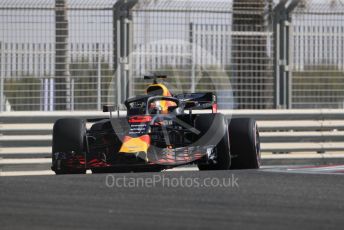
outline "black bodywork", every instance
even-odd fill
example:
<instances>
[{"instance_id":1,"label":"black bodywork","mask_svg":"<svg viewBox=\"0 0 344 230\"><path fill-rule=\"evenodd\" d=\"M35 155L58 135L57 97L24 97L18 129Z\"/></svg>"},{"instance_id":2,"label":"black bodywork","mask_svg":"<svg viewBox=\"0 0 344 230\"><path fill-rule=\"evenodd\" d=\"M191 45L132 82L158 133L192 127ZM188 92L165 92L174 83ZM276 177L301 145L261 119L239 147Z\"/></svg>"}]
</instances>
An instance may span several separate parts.
<instances>
[{"instance_id":1,"label":"black bodywork","mask_svg":"<svg viewBox=\"0 0 344 230\"><path fill-rule=\"evenodd\" d=\"M124 103L127 109L127 117L115 117L111 116L106 118L88 119L87 123L93 123L90 129L86 130L84 142L84 150L82 154L75 154L79 157L72 156L66 157L66 153L63 153L65 165L70 168L82 168L95 170L101 170L126 169L130 168L136 170L143 168L156 169L160 170L186 164L198 162L207 162L214 159L214 145L207 143L201 144L195 144L203 134L194 126L198 116L209 116L216 113L216 96L212 93L196 93L192 94L183 94L172 97L149 95L138 96L127 100ZM129 154L120 151L121 149L128 138L138 138L142 138L143 142L147 142L149 147L147 152L140 151ZM150 104L157 101L168 101L174 103L174 106L170 106L167 114L161 114L159 109L149 107ZM213 111L209 114L193 114L192 110L203 110L210 109ZM53 171L56 166L60 156L57 154L53 160ZM104 106L104 111L109 112L113 110L113 106Z\"/></svg>"}]
</instances>

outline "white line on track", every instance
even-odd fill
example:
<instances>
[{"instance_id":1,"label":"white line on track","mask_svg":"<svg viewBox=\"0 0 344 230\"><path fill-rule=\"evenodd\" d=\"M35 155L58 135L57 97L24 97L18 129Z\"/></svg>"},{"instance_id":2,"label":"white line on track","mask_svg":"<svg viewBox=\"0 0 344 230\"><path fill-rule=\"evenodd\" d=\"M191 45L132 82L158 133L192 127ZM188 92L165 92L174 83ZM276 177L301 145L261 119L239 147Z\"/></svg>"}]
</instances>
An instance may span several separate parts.
<instances>
[{"instance_id":1,"label":"white line on track","mask_svg":"<svg viewBox=\"0 0 344 230\"><path fill-rule=\"evenodd\" d=\"M50 170L43 170L41 171L24 171L2 172L0 170L0 177L5 176L31 176L48 175L54 175L54 172Z\"/></svg>"},{"instance_id":2,"label":"white line on track","mask_svg":"<svg viewBox=\"0 0 344 230\"><path fill-rule=\"evenodd\" d=\"M51 159L49 158L44 158L26 159L1 159L0 157L0 165L5 165L22 164L40 164L51 163Z\"/></svg>"},{"instance_id":3,"label":"white line on track","mask_svg":"<svg viewBox=\"0 0 344 230\"><path fill-rule=\"evenodd\" d=\"M329 172L334 171L340 171L344 170L344 165L340 165L336 166L329 166L313 167L308 167L292 168L287 169L290 171L300 171L298 170L307 171L322 172L331 171Z\"/></svg>"},{"instance_id":4,"label":"white line on track","mask_svg":"<svg viewBox=\"0 0 344 230\"><path fill-rule=\"evenodd\" d=\"M165 171L174 171L178 172L183 171L199 171L197 167L178 167L171 169Z\"/></svg>"},{"instance_id":5,"label":"white line on track","mask_svg":"<svg viewBox=\"0 0 344 230\"><path fill-rule=\"evenodd\" d=\"M264 167L260 168L264 171L273 172L299 173L324 174L342 174L343 176L343 173L338 171L344 171L344 165L338 165L336 166L315 166L306 167L284 166L274 166ZM56 174L52 171L50 170L43 170L39 171L12 171L6 172L0 171L0 177L3 176L33 176L48 175L52 175ZM167 172L181 172L194 171L198 171L198 167L178 167L164 171ZM91 170L87 170L87 174L91 174Z\"/></svg>"},{"instance_id":6,"label":"white line on track","mask_svg":"<svg viewBox=\"0 0 344 230\"><path fill-rule=\"evenodd\" d=\"M272 172L294 173L311 174L336 174L343 175L344 173L344 165L325 165L323 166L284 166L268 167L264 169L263 170L263 171Z\"/></svg>"},{"instance_id":7,"label":"white line on track","mask_svg":"<svg viewBox=\"0 0 344 230\"><path fill-rule=\"evenodd\" d=\"M36 176L51 175L55 175L55 173L51 170L41 170L39 171L0 171L0 177L3 176ZM170 169L165 171L171 172L176 171L174 172L189 171L198 171L198 168L196 167L177 167L179 168ZM87 170L87 174L91 174L91 170Z\"/></svg>"}]
</instances>

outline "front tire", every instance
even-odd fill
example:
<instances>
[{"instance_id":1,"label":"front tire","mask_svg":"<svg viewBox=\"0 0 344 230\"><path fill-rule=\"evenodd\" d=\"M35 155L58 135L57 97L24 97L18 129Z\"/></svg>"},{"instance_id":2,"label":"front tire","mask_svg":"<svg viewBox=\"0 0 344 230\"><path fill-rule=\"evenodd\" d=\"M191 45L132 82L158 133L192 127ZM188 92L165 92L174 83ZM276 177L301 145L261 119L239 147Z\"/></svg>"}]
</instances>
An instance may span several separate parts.
<instances>
[{"instance_id":1,"label":"front tire","mask_svg":"<svg viewBox=\"0 0 344 230\"><path fill-rule=\"evenodd\" d=\"M231 162L230 149L228 129L227 121L224 115L220 114L206 114L204 115L200 115L196 118L195 122L195 126L197 130L201 131L202 136L200 142L205 143L208 145L216 145L215 149L216 153L216 163L208 163L206 164L202 163L198 163L198 167L200 171L207 170L226 170L230 169Z\"/></svg>"},{"instance_id":2,"label":"front tire","mask_svg":"<svg viewBox=\"0 0 344 230\"><path fill-rule=\"evenodd\" d=\"M250 118L235 118L230 121L229 128L229 133L231 149L232 161L231 169L256 169L260 168L261 157L260 152L260 141L258 128L257 124L255 120Z\"/></svg>"},{"instance_id":3,"label":"front tire","mask_svg":"<svg viewBox=\"0 0 344 230\"><path fill-rule=\"evenodd\" d=\"M86 170L82 168L69 168L64 165L64 160L56 159L55 153L63 153L68 154L72 152L80 156L84 151L85 147L84 143L86 135L86 126L84 121L80 119L70 118L65 119L61 119L56 121L53 128L52 154L52 168L57 175L62 174L85 174Z\"/></svg>"}]
</instances>

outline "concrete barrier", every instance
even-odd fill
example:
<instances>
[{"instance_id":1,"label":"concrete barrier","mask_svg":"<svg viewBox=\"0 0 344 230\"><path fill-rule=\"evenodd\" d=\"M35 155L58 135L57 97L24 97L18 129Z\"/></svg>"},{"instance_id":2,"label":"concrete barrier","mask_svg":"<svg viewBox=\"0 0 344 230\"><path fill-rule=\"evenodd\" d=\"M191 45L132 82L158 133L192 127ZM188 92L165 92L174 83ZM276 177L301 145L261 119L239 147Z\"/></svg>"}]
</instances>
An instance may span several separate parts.
<instances>
[{"instance_id":1,"label":"concrete barrier","mask_svg":"<svg viewBox=\"0 0 344 230\"><path fill-rule=\"evenodd\" d=\"M256 119L261 133L261 146L262 152L269 155L264 155L265 159L273 159L275 162L279 160L271 156L275 153L289 153L306 152L311 155L319 153L334 152L340 153L344 151L344 110L238 110L234 111L228 110L220 111L230 118L247 117L251 117ZM21 165L30 162L31 166L37 158L37 164L47 164L48 160L41 160L45 158L50 160L53 123L58 119L65 117L79 117L84 119L93 118L108 117L108 115L101 112L89 111L81 112L12 112L0 113L0 168L9 163L12 165L16 162ZM283 154L283 159L292 158L293 154ZM125 111L121 111L119 116L125 116ZM323 160L323 156L319 158Z\"/></svg>"}]
</instances>

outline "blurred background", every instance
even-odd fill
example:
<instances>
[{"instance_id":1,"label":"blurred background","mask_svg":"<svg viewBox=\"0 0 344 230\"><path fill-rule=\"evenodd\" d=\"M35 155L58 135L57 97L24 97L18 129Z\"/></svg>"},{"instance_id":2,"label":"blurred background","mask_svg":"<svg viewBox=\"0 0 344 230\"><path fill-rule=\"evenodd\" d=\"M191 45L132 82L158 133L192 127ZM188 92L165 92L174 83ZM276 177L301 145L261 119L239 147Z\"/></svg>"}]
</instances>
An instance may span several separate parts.
<instances>
[{"instance_id":1,"label":"blurred background","mask_svg":"<svg viewBox=\"0 0 344 230\"><path fill-rule=\"evenodd\" d=\"M144 93L143 75L149 73L161 73L169 76L167 83L173 88L175 93L201 91L216 91L221 109L320 109L324 108L339 109L344 108L344 1L336 0L159 0L0 0L0 112L9 111L61 111L100 110L102 105L108 103L121 104L127 97Z\"/></svg>"}]
</instances>

